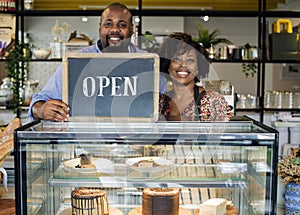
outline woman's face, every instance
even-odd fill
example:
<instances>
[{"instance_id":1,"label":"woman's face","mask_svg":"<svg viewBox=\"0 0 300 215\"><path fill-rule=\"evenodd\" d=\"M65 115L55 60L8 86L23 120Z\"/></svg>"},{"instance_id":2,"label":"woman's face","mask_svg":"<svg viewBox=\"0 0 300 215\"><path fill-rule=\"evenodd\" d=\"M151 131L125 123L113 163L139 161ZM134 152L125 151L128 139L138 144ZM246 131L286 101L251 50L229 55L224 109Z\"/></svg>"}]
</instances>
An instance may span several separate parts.
<instances>
[{"instance_id":1,"label":"woman's face","mask_svg":"<svg viewBox=\"0 0 300 215\"><path fill-rule=\"evenodd\" d=\"M196 75L198 68L196 52L194 49L191 49L179 55L176 55L172 58L169 69L169 74L174 81L181 84L187 85L193 83L194 83L194 79Z\"/></svg>"}]
</instances>

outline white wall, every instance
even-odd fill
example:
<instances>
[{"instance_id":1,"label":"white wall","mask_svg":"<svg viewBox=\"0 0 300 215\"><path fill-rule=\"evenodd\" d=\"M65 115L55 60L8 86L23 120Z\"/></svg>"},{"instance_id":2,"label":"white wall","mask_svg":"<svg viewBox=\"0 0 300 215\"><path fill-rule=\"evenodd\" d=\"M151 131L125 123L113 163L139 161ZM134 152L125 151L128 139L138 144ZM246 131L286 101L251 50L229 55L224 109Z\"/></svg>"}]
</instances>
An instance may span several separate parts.
<instances>
[{"instance_id":1,"label":"white wall","mask_svg":"<svg viewBox=\"0 0 300 215\"><path fill-rule=\"evenodd\" d=\"M150 17L146 16L148 17L143 17L142 31L143 33L148 30L149 31L153 34L160 35L167 35L172 32L179 31L184 31L184 17Z\"/></svg>"}]
</instances>

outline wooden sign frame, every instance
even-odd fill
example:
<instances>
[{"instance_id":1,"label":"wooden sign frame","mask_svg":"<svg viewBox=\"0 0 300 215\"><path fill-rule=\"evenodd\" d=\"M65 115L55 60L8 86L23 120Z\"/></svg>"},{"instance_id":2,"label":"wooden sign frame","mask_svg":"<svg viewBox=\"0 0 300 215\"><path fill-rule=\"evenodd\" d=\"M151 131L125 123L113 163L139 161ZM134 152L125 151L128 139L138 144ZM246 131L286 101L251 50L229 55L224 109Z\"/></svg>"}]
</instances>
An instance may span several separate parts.
<instances>
[{"instance_id":1,"label":"wooden sign frame","mask_svg":"<svg viewBox=\"0 0 300 215\"><path fill-rule=\"evenodd\" d=\"M63 59L62 86L62 100L70 106L70 121L107 121L152 122L158 120L159 84L159 55L152 53L67 53Z\"/></svg>"}]
</instances>

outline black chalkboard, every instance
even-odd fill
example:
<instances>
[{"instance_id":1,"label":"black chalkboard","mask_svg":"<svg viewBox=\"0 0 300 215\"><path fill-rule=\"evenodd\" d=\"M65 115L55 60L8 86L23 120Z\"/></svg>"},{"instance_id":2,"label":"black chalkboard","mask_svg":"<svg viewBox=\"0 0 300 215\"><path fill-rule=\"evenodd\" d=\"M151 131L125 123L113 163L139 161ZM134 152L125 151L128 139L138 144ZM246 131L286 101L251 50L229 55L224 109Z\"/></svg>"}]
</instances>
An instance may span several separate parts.
<instances>
[{"instance_id":1,"label":"black chalkboard","mask_svg":"<svg viewBox=\"0 0 300 215\"><path fill-rule=\"evenodd\" d=\"M99 53L95 54L87 53L70 53L63 58L63 99L71 108L70 112L71 120L92 118L98 121L120 120L139 121L157 121L159 86L159 59L158 55L150 53Z\"/></svg>"}]
</instances>

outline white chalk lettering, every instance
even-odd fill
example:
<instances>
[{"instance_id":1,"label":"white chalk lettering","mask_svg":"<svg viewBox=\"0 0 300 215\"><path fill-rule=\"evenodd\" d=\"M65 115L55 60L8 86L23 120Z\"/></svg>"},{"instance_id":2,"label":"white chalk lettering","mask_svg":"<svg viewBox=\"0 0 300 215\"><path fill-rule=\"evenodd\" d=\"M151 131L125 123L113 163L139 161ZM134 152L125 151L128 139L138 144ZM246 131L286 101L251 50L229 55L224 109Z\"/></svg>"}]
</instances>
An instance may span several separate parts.
<instances>
[{"instance_id":1,"label":"white chalk lettering","mask_svg":"<svg viewBox=\"0 0 300 215\"><path fill-rule=\"evenodd\" d=\"M83 81L82 87L83 93L86 97L92 97L95 93L96 86L95 83L95 79L92 77L86 77ZM89 88L90 90L90 95L89 92ZM89 86L91 87L88 87Z\"/></svg>"},{"instance_id":2,"label":"white chalk lettering","mask_svg":"<svg viewBox=\"0 0 300 215\"><path fill-rule=\"evenodd\" d=\"M111 78L112 82L111 91L111 96L122 96L122 94L117 94L116 92L120 87L121 86L117 85L117 79L120 80L122 80L122 77L113 77Z\"/></svg>"},{"instance_id":3,"label":"white chalk lettering","mask_svg":"<svg viewBox=\"0 0 300 215\"><path fill-rule=\"evenodd\" d=\"M103 88L105 88L109 86L110 85L110 81L108 77L104 76L99 76L97 77L99 80L99 92L98 96L103 96L101 97L105 96L103 94ZM103 83L105 80L105 84Z\"/></svg>"},{"instance_id":4,"label":"white chalk lettering","mask_svg":"<svg viewBox=\"0 0 300 215\"><path fill-rule=\"evenodd\" d=\"M137 93L137 79L138 77L136 76L134 76L132 77L134 82L133 81L133 86L131 80L130 81L130 77L124 77L124 92L123 96L129 96L128 91L128 87L130 90L132 95L135 96Z\"/></svg>"},{"instance_id":5,"label":"white chalk lettering","mask_svg":"<svg viewBox=\"0 0 300 215\"><path fill-rule=\"evenodd\" d=\"M82 83L82 87L83 95L87 97L90 97L95 96L97 90L96 89L97 84L99 88L99 92L97 96L103 97L104 95L104 89L106 88L111 89L111 93L110 96L136 96L137 94L137 81L138 77L137 76L127 77L110 77L110 78L106 76L97 76L96 78L88 76L89 77L84 78ZM123 92L120 90L122 85L123 83ZM100 83L95 83L97 79Z\"/></svg>"}]
</instances>

